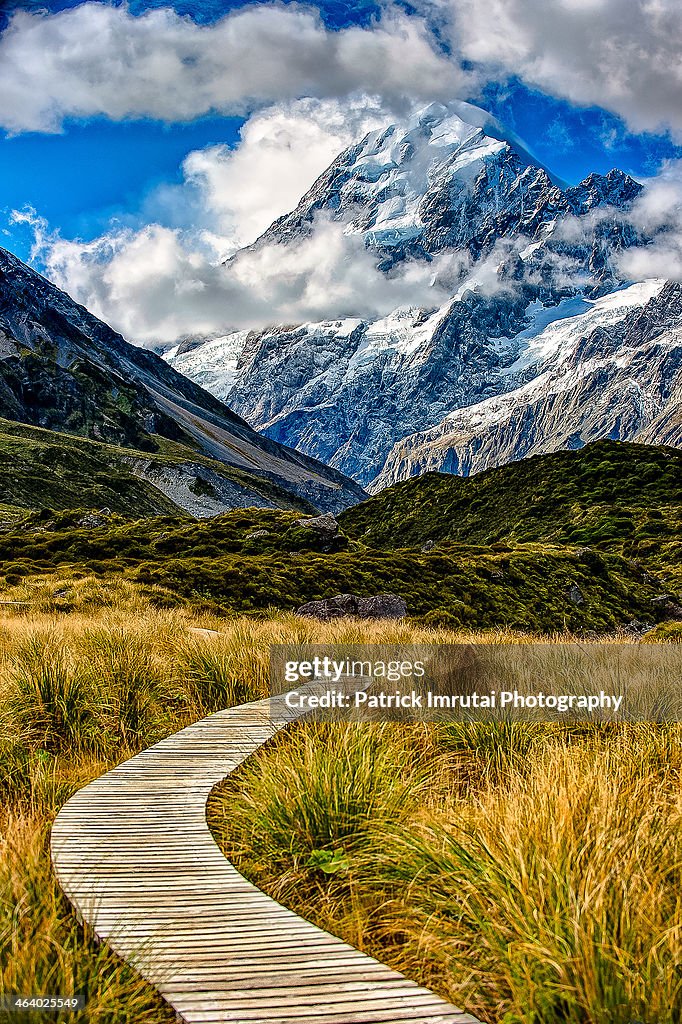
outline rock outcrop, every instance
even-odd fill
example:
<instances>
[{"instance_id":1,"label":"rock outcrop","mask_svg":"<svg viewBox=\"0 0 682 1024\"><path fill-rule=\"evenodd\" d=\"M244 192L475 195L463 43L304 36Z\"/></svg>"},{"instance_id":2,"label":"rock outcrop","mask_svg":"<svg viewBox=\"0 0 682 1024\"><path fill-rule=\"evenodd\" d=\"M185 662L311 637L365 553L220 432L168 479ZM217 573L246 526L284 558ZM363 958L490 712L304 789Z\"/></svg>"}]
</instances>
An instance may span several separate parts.
<instances>
[{"instance_id":1,"label":"rock outcrop","mask_svg":"<svg viewBox=\"0 0 682 1024\"><path fill-rule=\"evenodd\" d=\"M350 594L340 594L331 598L308 602L297 609L296 614L325 621L348 616L364 619L399 619L407 615L407 605L403 598L393 594L381 594L366 598Z\"/></svg>"}]
</instances>

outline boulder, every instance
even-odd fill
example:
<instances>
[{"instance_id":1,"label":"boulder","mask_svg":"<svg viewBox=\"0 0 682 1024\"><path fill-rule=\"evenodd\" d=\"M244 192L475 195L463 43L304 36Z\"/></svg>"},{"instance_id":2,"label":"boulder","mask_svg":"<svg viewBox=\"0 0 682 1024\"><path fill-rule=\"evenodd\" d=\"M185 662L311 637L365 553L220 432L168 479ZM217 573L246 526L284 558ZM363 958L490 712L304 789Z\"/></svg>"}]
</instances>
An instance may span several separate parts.
<instances>
[{"instance_id":1,"label":"boulder","mask_svg":"<svg viewBox=\"0 0 682 1024\"><path fill-rule=\"evenodd\" d=\"M351 616L367 619L398 619L407 614L407 605L403 598L393 594L380 594L365 598L350 594L340 594L331 598L308 602L297 609L297 614L325 621L346 616Z\"/></svg>"},{"instance_id":2,"label":"boulder","mask_svg":"<svg viewBox=\"0 0 682 1024\"><path fill-rule=\"evenodd\" d=\"M109 516L104 514L101 512L96 513L88 513L77 521L77 525L85 529L94 529L103 527L107 525Z\"/></svg>"},{"instance_id":3,"label":"boulder","mask_svg":"<svg viewBox=\"0 0 682 1024\"><path fill-rule=\"evenodd\" d=\"M330 512L329 513L312 518L297 520L297 525L303 528L313 530L319 533L323 538L329 539L336 537L339 532L339 525L336 519Z\"/></svg>"},{"instance_id":4,"label":"boulder","mask_svg":"<svg viewBox=\"0 0 682 1024\"><path fill-rule=\"evenodd\" d=\"M331 553L342 550L348 546L348 539L343 533L334 515L328 513L315 517L296 520L296 525L300 528L310 532L313 545L318 552L325 553Z\"/></svg>"},{"instance_id":5,"label":"boulder","mask_svg":"<svg viewBox=\"0 0 682 1024\"><path fill-rule=\"evenodd\" d=\"M396 619L404 617L407 613L407 606L404 599L394 594L380 594L367 598L360 598L358 602L358 616L365 618L383 619L381 618Z\"/></svg>"},{"instance_id":6,"label":"boulder","mask_svg":"<svg viewBox=\"0 0 682 1024\"><path fill-rule=\"evenodd\" d=\"M620 632L633 640L639 640L655 628L652 623L641 621L637 619L633 619L621 628Z\"/></svg>"}]
</instances>

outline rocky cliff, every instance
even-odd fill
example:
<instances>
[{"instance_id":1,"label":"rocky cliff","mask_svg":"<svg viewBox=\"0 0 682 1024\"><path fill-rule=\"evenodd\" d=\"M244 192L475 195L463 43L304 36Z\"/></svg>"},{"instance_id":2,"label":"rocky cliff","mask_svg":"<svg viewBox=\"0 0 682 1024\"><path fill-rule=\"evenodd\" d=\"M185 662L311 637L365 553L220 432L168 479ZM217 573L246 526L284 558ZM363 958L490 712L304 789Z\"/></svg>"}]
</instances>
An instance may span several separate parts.
<instances>
[{"instance_id":1,"label":"rocky cliff","mask_svg":"<svg viewBox=\"0 0 682 1024\"><path fill-rule=\"evenodd\" d=\"M677 443L680 422L677 330L680 290L661 281L631 285L619 272L619 256L630 246L646 244L629 213L643 187L621 171L591 175L574 187L559 181L486 114L464 104L432 105L406 122L372 133L340 155L290 213L276 221L253 246L296 244L314 230L320 217L341 223L346 233L359 234L382 272L393 277L406 267L431 267L440 280L431 307L401 307L372 322L356 317L232 334L180 347L167 357L175 367L217 395L268 436L330 464L373 489L428 468L468 474L533 452L583 444L596 436ZM449 297L442 301L444 274L450 286Z\"/></svg>"}]
</instances>

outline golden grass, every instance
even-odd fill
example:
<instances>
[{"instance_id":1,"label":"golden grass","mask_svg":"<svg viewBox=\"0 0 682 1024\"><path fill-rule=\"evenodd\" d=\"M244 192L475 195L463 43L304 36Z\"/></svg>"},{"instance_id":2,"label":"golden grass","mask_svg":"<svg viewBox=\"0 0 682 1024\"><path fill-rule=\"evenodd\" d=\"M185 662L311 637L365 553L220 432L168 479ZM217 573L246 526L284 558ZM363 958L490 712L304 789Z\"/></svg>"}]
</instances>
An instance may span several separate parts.
<instances>
[{"instance_id":1,"label":"golden grass","mask_svg":"<svg viewBox=\"0 0 682 1024\"><path fill-rule=\"evenodd\" d=\"M301 725L250 760L212 796L209 820L224 851L252 880L301 914L429 986L486 1021L508 1024L677 1024L682 1017L682 734L676 726L624 726L571 732L564 727L500 726Z\"/></svg>"},{"instance_id":2,"label":"golden grass","mask_svg":"<svg viewBox=\"0 0 682 1024\"><path fill-rule=\"evenodd\" d=\"M331 929L401 967L491 1020L588 1022L672 1024L680 986L669 966L680 951L679 784L679 735L652 729L636 741L624 730L610 743L582 737L577 746L555 731L524 727L390 726L308 727L286 734L245 767L230 793L228 846L258 881ZM475 637L405 624L340 621L324 625L283 613L262 619L221 619L180 608L158 608L158 595L83 577L48 581L10 597L31 599L32 605L0 607L0 993L85 993L89 1009L67 1019L112 1024L164 1024L175 1019L153 991L79 925L53 880L47 846L50 824L58 809L77 788L140 749L221 707L266 695L271 644L494 642L538 640L494 630ZM519 863L531 866L524 905L515 894ZM55 610L54 591L67 590L68 615ZM625 939L616 952L609 929L616 918ZM557 893L560 897L554 933L545 920ZM620 899L626 879L634 886L636 900ZM589 896L596 918L577 914ZM599 993L611 1016L593 1009ZM543 895L539 919L527 909ZM601 960L589 952L600 934ZM219 630L215 638L195 633L196 628ZM519 934L515 912L522 915L527 931ZM44 1015L28 1013L21 1019L44 1022ZM594 863L601 890L585 866ZM585 833L588 855L577 841ZM223 829L228 815L218 807Z\"/></svg>"},{"instance_id":3,"label":"golden grass","mask_svg":"<svg viewBox=\"0 0 682 1024\"><path fill-rule=\"evenodd\" d=\"M5 600L30 600L31 605L0 606L0 995L42 992L88 995L88 1009L82 1014L63 1015L63 1019L108 1022L166 1022L174 1019L157 995L111 954L97 946L88 931L79 925L56 885L49 862L48 843L50 824L59 808L75 790L140 749L215 710L267 694L270 644L288 642L354 642L371 638L393 642L409 640L415 632L401 625L339 623L326 627L288 615L262 620L223 620L182 609L160 609L135 586L82 576L33 580L2 595ZM44 1014L28 1012L21 1017L27 1022L44 1021ZM55 601L65 600L71 610L66 615L55 610ZM219 629L217 638L196 634L195 629ZM419 639L435 639L438 632L422 629Z\"/></svg>"},{"instance_id":4,"label":"golden grass","mask_svg":"<svg viewBox=\"0 0 682 1024\"><path fill-rule=\"evenodd\" d=\"M127 1024L170 1024L176 1019L153 990L104 946L98 946L79 924L59 890L51 870L47 851L49 819L43 811L15 808L3 814L0 849L0 951L2 968L0 992L4 994L39 994L84 995L87 1009L81 1013L50 1015L48 1019L70 1019ZM29 1011L6 1016L7 1020L45 1021L45 1013Z\"/></svg>"}]
</instances>

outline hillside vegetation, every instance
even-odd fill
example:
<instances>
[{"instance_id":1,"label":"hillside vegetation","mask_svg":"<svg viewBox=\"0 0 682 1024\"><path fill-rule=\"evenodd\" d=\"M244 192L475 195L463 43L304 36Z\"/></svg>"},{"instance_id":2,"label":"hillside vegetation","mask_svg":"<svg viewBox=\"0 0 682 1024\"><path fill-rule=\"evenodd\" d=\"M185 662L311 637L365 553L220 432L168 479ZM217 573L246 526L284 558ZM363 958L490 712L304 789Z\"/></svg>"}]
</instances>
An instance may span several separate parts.
<instances>
[{"instance_id":1,"label":"hillside vegetation","mask_svg":"<svg viewBox=\"0 0 682 1024\"><path fill-rule=\"evenodd\" d=\"M580 449L532 457L465 478L435 472L399 483L338 517L347 535L370 547L383 549L412 548L430 543L440 546L455 543L479 544L544 542L559 545L591 546L645 561L671 575L682 585L682 452L678 449L603 440Z\"/></svg>"},{"instance_id":2,"label":"hillside vegetation","mask_svg":"<svg viewBox=\"0 0 682 1024\"><path fill-rule=\"evenodd\" d=\"M161 438L157 442L158 452L141 451L98 442L85 437L61 433L0 418L0 503L23 509L108 508L115 512L141 517L162 515L168 513L182 514L183 509L160 489L138 475L140 466L180 472L183 466L189 481L189 489L197 495L210 494L214 489L209 477L216 477L234 491L242 491L244 504L260 502L311 511L315 508L303 498L298 498L267 479L211 459L184 445Z\"/></svg>"},{"instance_id":3,"label":"hillside vegetation","mask_svg":"<svg viewBox=\"0 0 682 1024\"><path fill-rule=\"evenodd\" d=\"M172 604L184 603L222 613L262 614L275 608L293 609L308 601L348 592L367 596L380 592L394 592L406 598L409 615L433 624L476 627L502 625L518 629L551 632L564 630L608 632L635 618L657 621L666 617L653 601L660 592L660 582L620 556L535 544L491 548L461 545L444 550L387 552L368 549L341 536L335 543L337 550L328 550L315 531L301 527L299 513L252 509L235 511L199 523L168 517L131 521L119 516L100 517L81 512L64 513L45 520L40 513L0 530L0 577L4 578L7 599L37 602L46 610L72 610L78 578L124 579L144 588L162 588L154 599Z\"/></svg>"},{"instance_id":4,"label":"hillside vegetation","mask_svg":"<svg viewBox=\"0 0 682 1024\"><path fill-rule=\"evenodd\" d=\"M348 592L364 596L390 591L406 599L409 616L427 623L470 628L501 626L530 631L610 632L634 620L650 624L675 617L675 592L682 584L680 569L682 542L682 452L606 442L572 453L539 457L467 480L435 475L402 484L343 514L336 537L308 527L302 512L263 508L238 509L200 521L179 514L148 516L45 509L8 520L0 531L0 574L15 599L37 600L38 589L45 609L67 610L73 606L72 587L39 582L41 576L122 578L143 588L160 587L169 603L185 603L229 614L261 614L275 608L291 611L306 602ZM124 492L126 501L134 501L131 489Z\"/></svg>"},{"instance_id":5,"label":"hillside vegetation","mask_svg":"<svg viewBox=\"0 0 682 1024\"><path fill-rule=\"evenodd\" d=\"M455 541L484 544L506 540L588 544L682 533L682 452L678 449L603 440L579 449L531 457L466 478L433 472L394 485L369 500L341 514L344 532L376 547L412 547L429 542Z\"/></svg>"}]
</instances>

